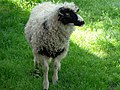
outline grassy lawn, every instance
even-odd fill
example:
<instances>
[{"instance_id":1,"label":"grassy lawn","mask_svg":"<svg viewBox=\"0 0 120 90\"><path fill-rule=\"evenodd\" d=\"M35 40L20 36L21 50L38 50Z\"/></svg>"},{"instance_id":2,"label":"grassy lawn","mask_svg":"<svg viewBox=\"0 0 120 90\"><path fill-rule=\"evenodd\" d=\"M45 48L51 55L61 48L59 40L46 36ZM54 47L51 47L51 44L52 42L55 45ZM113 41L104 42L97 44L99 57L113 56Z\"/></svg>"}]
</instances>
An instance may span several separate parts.
<instances>
[{"instance_id":1,"label":"grassy lawn","mask_svg":"<svg viewBox=\"0 0 120 90\"><path fill-rule=\"evenodd\" d=\"M80 28L81 27L76 27L76 29L73 33L71 37L70 45L70 49L68 54L66 58L62 61L62 65L61 70L59 74L59 81L57 85L53 85L51 82L52 73L52 69L50 69L49 74L50 86L50 90L120 90L120 0L72 0L76 3L80 8L79 14L83 17L86 23L84 27ZM24 36L24 28L27 21L29 17L31 8L39 2L43 2L45 0L0 0L0 90L42 90L43 77L38 78L34 78L31 73L33 69L33 56L30 48ZM51 0L54 2L64 2L64 0ZM71 0L67 0L68 1L73 1Z\"/></svg>"}]
</instances>

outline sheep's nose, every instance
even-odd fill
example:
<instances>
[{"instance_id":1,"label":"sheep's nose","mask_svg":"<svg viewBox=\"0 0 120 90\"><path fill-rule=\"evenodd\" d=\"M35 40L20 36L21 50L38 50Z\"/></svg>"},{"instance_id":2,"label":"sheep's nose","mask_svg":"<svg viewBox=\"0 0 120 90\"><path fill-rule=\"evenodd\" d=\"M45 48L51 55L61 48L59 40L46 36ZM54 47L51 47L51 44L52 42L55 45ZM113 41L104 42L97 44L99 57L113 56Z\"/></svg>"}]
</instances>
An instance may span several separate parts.
<instances>
[{"instance_id":1,"label":"sheep's nose","mask_svg":"<svg viewBox=\"0 0 120 90\"><path fill-rule=\"evenodd\" d=\"M86 23L83 21L80 22L81 25L79 26L82 26Z\"/></svg>"},{"instance_id":2,"label":"sheep's nose","mask_svg":"<svg viewBox=\"0 0 120 90\"><path fill-rule=\"evenodd\" d=\"M82 26L86 23L83 21L78 20L79 21L77 21L73 24L76 26Z\"/></svg>"}]
</instances>

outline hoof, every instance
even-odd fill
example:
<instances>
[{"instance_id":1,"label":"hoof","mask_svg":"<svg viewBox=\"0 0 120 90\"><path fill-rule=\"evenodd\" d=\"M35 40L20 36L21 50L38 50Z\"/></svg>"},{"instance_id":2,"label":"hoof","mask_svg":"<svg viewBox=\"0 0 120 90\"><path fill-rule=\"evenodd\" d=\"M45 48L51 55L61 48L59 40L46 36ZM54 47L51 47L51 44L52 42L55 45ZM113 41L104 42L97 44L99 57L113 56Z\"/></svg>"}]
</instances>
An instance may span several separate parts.
<instances>
[{"instance_id":1,"label":"hoof","mask_svg":"<svg viewBox=\"0 0 120 90\"><path fill-rule=\"evenodd\" d=\"M58 82L58 76L53 76L52 78L52 82L55 86Z\"/></svg>"},{"instance_id":2,"label":"hoof","mask_svg":"<svg viewBox=\"0 0 120 90\"><path fill-rule=\"evenodd\" d=\"M33 73L36 78L39 78L40 77L40 73L38 69L35 69Z\"/></svg>"},{"instance_id":3,"label":"hoof","mask_svg":"<svg viewBox=\"0 0 120 90\"><path fill-rule=\"evenodd\" d=\"M53 85L57 85L58 81L54 81L53 84Z\"/></svg>"},{"instance_id":4,"label":"hoof","mask_svg":"<svg viewBox=\"0 0 120 90\"><path fill-rule=\"evenodd\" d=\"M56 85L58 83L58 79L56 80L52 80L53 85Z\"/></svg>"},{"instance_id":5,"label":"hoof","mask_svg":"<svg viewBox=\"0 0 120 90\"><path fill-rule=\"evenodd\" d=\"M37 74L34 74L35 79L36 78L39 78L41 76Z\"/></svg>"}]
</instances>

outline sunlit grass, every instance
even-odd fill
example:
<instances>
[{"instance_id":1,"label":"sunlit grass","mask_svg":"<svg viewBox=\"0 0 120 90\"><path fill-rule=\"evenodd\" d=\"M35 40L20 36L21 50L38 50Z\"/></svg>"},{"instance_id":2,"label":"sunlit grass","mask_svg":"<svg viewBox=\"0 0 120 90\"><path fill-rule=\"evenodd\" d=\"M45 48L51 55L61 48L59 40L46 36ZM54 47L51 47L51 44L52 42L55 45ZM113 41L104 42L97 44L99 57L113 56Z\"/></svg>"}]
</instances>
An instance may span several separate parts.
<instances>
[{"instance_id":1,"label":"sunlit grass","mask_svg":"<svg viewBox=\"0 0 120 90\"><path fill-rule=\"evenodd\" d=\"M100 49L100 45L97 44L97 41L100 36L97 32L94 32L89 30L91 28L87 28L89 29L87 30L83 31L85 30L80 30L77 28L73 33L71 37L71 40L79 46L79 47L89 51L90 52L98 56L99 57L103 57L107 56L107 53Z\"/></svg>"}]
</instances>

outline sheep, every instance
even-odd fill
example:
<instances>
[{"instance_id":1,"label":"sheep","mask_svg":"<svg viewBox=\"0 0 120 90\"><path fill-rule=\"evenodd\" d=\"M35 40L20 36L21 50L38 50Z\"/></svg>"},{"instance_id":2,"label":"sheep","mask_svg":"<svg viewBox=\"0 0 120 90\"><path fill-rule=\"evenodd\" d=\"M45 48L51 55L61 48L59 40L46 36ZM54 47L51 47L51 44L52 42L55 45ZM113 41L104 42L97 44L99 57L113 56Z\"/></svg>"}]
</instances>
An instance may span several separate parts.
<instances>
[{"instance_id":1,"label":"sheep","mask_svg":"<svg viewBox=\"0 0 120 90\"><path fill-rule=\"evenodd\" d=\"M74 26L82 26L84 25L84 21L82 17L76 13L79 11L79 8L72 2L69 3L67 2L56 4L55 4L51 2L44 2L38 5L33 8L28 21L25 28L25 35L32 49L34 57L34 63L36 76L38 76L40 72L39 71L39 66L42 65L44 69L44 75L43 86L44 90L48 90L49 86L48 74L49 68L49 63L48 63L50 60L52 58L54 62L54 72L52 77L52 81L54 85L58 80L58 70L59 70L61 65L60 63L62 59L66 56L68 51L69 45L70 36L74 30Z\"/></svg>"}]
</instances>

